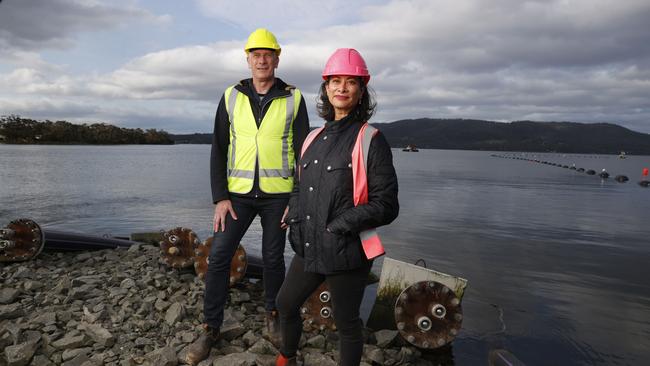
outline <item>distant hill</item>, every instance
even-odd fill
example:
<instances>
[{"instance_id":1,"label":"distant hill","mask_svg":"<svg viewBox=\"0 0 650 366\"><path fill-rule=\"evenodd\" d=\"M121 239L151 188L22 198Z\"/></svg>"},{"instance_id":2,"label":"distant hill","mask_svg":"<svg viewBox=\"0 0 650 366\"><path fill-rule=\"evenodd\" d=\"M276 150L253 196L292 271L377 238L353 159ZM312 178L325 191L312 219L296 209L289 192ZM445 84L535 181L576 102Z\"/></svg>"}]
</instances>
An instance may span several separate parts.
<instances>
[{"instance_id":1,"label":"distant hill","mask_svg":"<svg viewBox=\"0 0 650 366\"><path fill-rule=\"evenodd\" d=\"M506 123L464 119L424 119L402 120L390 123L374 123L384 134L392 147L398 148L413 145L419 148L506 151L581 153L619 154L622 150L629 154L650 155L650 134L639 133L617 125L608 123L543 122L521 121ZM212 134L169 135L177 143L211 143Z\"/></svg>"},{"instance_id":2,"label":"distant hill","mask_svg":"<svg viewBox=\"0 0 650 366\"><path fill-rule=\"evenodd\" d=\"M420 148L508 151L583 153L617 154L622 151L638 155L650 155L650 135L633 131L615 124L603 123L543 122L521 121L506 123L479 120L457 119L414 119L385 123L372 124L382 131L392 147L403 147L410 144Z\"/></svg>"},{"instance_id":3,"label":"distant hill","mask_svg":"<svg viewBox=\"0 0 650 366\"><path fill-rule=\"evenodd\" d=\"M175 144L212 144L212 133L194 133L192 134L169 134L169 137L173 140Z\"/></svg>"}]
</instances>

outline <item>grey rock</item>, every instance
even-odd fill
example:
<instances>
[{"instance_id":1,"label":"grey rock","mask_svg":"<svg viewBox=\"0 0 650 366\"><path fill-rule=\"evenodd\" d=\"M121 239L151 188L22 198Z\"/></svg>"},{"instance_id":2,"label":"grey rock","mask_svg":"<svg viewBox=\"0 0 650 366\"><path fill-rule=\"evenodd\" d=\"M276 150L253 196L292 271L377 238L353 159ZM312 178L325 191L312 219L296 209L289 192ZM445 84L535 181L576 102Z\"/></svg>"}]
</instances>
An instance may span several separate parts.
<instances>
[{"instance_id":1,"label":"grey rock","mask_svg":"<svg viewBox=\"0 0 650 366\"><path fill-rule=\"evenodd\" d=\"M28 268L24 266L18 266L20 267L16 268L12 276L13 279L18 279L31 278L33 271Z\"/></svg>"},{"instance_id":2,"label":"grey rock","mask_svg":"<svg viewBox=\"0 0 650 366\"><path fill-rule=\"evenodd\" d=\"M173 348L169 347L165 347L163 348L157 349L146 355L145 354L145 359L153 365L158 366L176 366L178 363L178 358L176 352Z\"/></svg>"},{"instance_id":3,"label":"grey rock","mask_svg":"<svg viewBox=\"0 0 650 366\"><path fill-rule=\"evenodd\" d=\"M337 364L331 357L324 355L320 353L307 353L304 357L304 366L336 366Z\"/></svg>"},{"instance_id":4,"label":"grey rock","mask_svg":"<svg viewBox=\"0 0 650 366\"><path fill-rule=\"evenodd\" d=\"M126 279L125 279L120 283L120 287L124 289L128 289L136 287L136 283L133 279L129 278Z\"/></svg>"},{"instance_id":5,"label":"grey rock","mask_svg":"<svg viewBox=\"0 0 650 366\"><path fill-rule=\"evenodd\" d=\"M74 358L63 363L62 366L98 366L97 363L93 362L89 357L88 355L84 354L80 354Z\"/></svg>"},{"instance_id":6,"label":"grey rock","mask_svg":"<svg viewBox=\"0 0 650 366\"><path fill-rule=\"evenodd\" d=\"M371 361L378 364L383 364L384 362L384 355L382 350L376 347L372 347L368 346L364 348L364 353L366 358Z\"/></svg>"},{"instance_id":7,"label":"grey rock","mask_svg":"<svg viewBox=\"0 0 650 366\"><path fill-rule=\"evenodd\" d=\"M220 330L221 332L221 336L226 340L230 341L242 335L246 332L246 328L239 321L224 321Z\"/></svg>"},{"instance_id":8,"label":"grey rock","mask_svg":"<svg viewBox=\"0 0 650 366\"><path fill-rule=\"evenodd\" d=\"M172 326L182 319L184 315L184 308L182 304L177 302L171 305L168 309L165 315L165 321L168 325Z\"/></svg>"},{"instance_id":9,"label":"grey rock","mask_svg":"<svg viewBox=\"0 0 650 366\"><path fill-rule=\"evenodd\" d=\"M40 342L36 341L29 341L17 345L7 346L4 350L8 366L23 366L28 364L38 348Z\"/></svg>"},{"instance_id":10,"label":"grey rock","mask_svg":"<svg viewBox=\"0 0 650 366\"><path fill-rule=\"evenodd\" d=\"M82 276L72 279L71 283L74 287L82 285L82 284L95 285L104 283L106 281L99 275L88 275L86 276Z\"/></svg>"},{"instance_id":11,"label":"grey rock","mask_svg":"<svg viewBox=\"0 0 650 366\"><path fill-rule=\"evenodd\" d=\"M73 287L69 292L68 298L72 300L83 300L91 298L96 294L95 289L92 285L85 284L78 287Z\"/></svg>"},{"instance_id":12,"label":"grey rock","mask_svg":"<svg viewBox=\"0 0 650 366\"><path fill-rule=\"evenodd\" d=\"M40 324L46 326L52 325L56 324L56 314L52 312L45 312L34 319L33 318L32 323Z\"/></svg>"},{"instance_id":13,"label":"grey rock","mask_svg":"<svg viewBox=\"0 0 650 366\"><path fill-rule=\"evenodd\" d=\"M394 341L398 334L398 330L380 330L374 333L375 338L377 341L377 346L381 348L385 348L389 347L392 342Z\"/></svg>"},{"instance_id":14,"label":"grey rock","mask_svg":"<svg viewBox=\"0 0 650 366\"><path fill-rule=\"evenodd\" d=\"M137 337L134 343L136 347L140 347L141 348L147 345L151 345L155 343L150 339L145 337Z\"/></svg>"},{"instance_id":15,"label":"grey rock","mask_svg":"<svg viewBox=\"0 0 650 366\"><path fill-rule=\"evenodd\" d=\"M75 260L78 261L82 262L87 260L93 258L93 253L89 252L85 252L77 255L76 254Z\"/></svg>"},{"instance_id":16,"label":"grey rock","mask_svg":"<svg viewBox=\"0 0 650 366\"><path fill-rule=\"evenodd\" d=\"M53 364L45 355L36 355L32 360L30 366L54 366L54 362Z\"/></svg>"},{"instance_id":17,"label":"grey rock","mask_svg":"<svg viewBox=\"0 0 650 366\"><path fill-rule=\"evenodd\" d=\"M19 290L12 288L4 288L0 289L0 304L8 304L12 303L16 301L20 294L20 290Z\"/></svg>"},{"instance_id":18,"label":"grey rock","mask_svg":"<svg viewBox=\"0 0 650 366\"><path fill-rule=\"evenodd\" d=\"M270 355L277 354L278 350L276 349L274 345L265 339L261 338L263 339L260 339L254 344L249 348L248 352L256 354L268 354Z\"/></svg>"},{"instance_id":19,"label":"grey rock","mask_svg":"<svg viewBox=\"0 0 650 366\"><path fill-rule=\"evenodd\" d=\"M187 331L185 332L181 332L178 336L182 343L191 343L197 338L197 334L195 332L191 331Z\"/></svg>"},{"instance_id":20,"label":"grey rock","mask_svg":"<svg viewBox=\"0 0 650 366\"><path fill-rule=\"evenodd\" d=\"M213 362L213 366L256 366L256 355L250 353L244 352L239 353L233 353L217 359Z\"/></svg>"},{"instance_id":21,"label":"grey rock","mask_svg":"<svg viewBox=\"0 0 650 366\"><path fill-rule=\"evenodd\" d=\"M234 304L238 304L244 302L250 301L250 295L246 292L242 292L236 291L238 292L232 292L230 297L230 301Z\"/></svg>"},{"instance_id":22,"label":"grey rock","mask_svg":"<svg viewBox=\"0 0 650 366\"><path fill-rule=\"evenodd\" d=\"M74 331L65 335L63 338L54 341L49 344L56 349L66 350L71 349L75 349L85 345L87 340L86 336L84 334L80 334L76 331Z\"/></svg>"},{"instance_id":23,"label":"grey rock","mask_svg":"<svg viewBox=\"0 0 650 366\"><path fill-rule=\"evenodd\" d=\"M248 330L242 337L242 341L243 341L245 345L250 346L256 343L260 337L257 335L251 330Z\"/></svg>"},{"instance_id":24,"label":"grey rock","mask_svg":"<svg viewBox=\"0 0 650 366\"><path fill-rule=\"evenodd\" d=\"M105 347L110 347L114 344L116 340L112 333L107 330L100 325L94 324L82 323L80 326L82 330L97 343Z\"/></svg>"},{"instance_id":25,"label":"grey rock","mask_svg":"<svg viewBox=\"0 0 650 366\"><path fill-rule=\"evenodd\" d=\"M90 347L85 347L83 348L67 349L63 351L62 356L62 360L65 361L71 360L81 355L88 355L91 351L92 353L92 348Z\"/></svg>"},{"instance_id":26,"label":"grey rock","mask_svg":"<svg viewBox=\"0 0 650 366\"><path fill-rule=\"evenodd\" d=\"M35 291L44 287L44 285L42 282L34 280L28 280L23 283L23 288L27 291Z\"/></svg>"},{"instance_id":27,"label":"grey rock","mask_svg":"<svg viewBox=\"0 0 650 366\"><path fill-rule=\"evenodd\" d=\"M326 339L324 335L319 334L307 340L307 345L311 347L322 349L324 349L326 344Z\"/></svg>"},{"instance_id":28,"label":"grey rock","mask_svg":"<svg viewBox=\"0 0 650 366\"><path fill-rule=\"evenodd\" d=\"M127 252L132 253L136 253L140 251L141 247L142 246L138 244L134 244L128 248Z\"/></svg>"},{"instance_id":29,"label":"grey rock","mask_svg":"<svg viewBox=\"0 0 650 366\"><path fill-rule=\"evenodd\" d=\"M25 314L23 306L19 303L13 303L8 305L0 305L0 320L7 319L12 319L20 317Z\"/></svg>"},{"instance_id":30,"label":"grey rock","mask_svg":"<svg viewBox=\"0 0 650 366\"><path fill-rule=\"evenodd\" d=\"M155 309L159 311L163 311L167 309L170 305L170 303L159 298L158 298L155 303L154 305Z\"/></svg>"}]
</instances>

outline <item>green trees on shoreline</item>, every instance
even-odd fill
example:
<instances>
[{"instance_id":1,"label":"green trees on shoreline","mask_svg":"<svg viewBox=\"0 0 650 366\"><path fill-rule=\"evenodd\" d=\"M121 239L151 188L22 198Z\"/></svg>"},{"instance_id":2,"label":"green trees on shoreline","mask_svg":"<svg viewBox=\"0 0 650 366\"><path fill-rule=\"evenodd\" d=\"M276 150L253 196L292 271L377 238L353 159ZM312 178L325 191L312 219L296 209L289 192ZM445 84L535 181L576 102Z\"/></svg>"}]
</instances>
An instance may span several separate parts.
<instances>
[{"instance_id":1,"label":"green trees on shoreline","mask_svg":"<svg viewBox=\"0 0 650 366\"><path fill-rule=\"evenodd\" d=\"M0 117L0 143L15 144L143 144L174 144L167 131L151 129L143 130L139 128L134 129L122 128L104 123L86 124L75 124L65 121L39 121L14 115Z\"/></svg>"}]
</instances>

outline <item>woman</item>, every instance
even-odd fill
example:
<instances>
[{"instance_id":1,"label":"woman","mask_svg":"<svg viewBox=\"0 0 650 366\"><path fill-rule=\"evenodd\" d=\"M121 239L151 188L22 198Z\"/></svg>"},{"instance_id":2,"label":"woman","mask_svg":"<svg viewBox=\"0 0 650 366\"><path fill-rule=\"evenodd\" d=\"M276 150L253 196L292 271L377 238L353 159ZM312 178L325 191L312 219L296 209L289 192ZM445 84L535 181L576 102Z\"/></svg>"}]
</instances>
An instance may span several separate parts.
<instances>
[{"instance_id":1,"label":"woman","mask_svg":"<svg viewBox=\"0 0 650 366\"><path fill-rule=\"evenodd\" d=\"M363 349L362 322L359 316L359 309L372 261L366 255L359 234L391 222L398 216L398 185L389 144L381 133L376 133L370 141L366 167L367 203L356 202L353 180L353 151L361 129L374 112L375 104L367 86L370 77L363 57L355 49L339 49L329 58L322 75L324 81L321 85L318 106L319 115L326 120L325 127L309 136L299 161L299 183L294 188L285 221L290 227L290 242L295 254L276 300L279 313L283 343L276 365L296 365L295 357L302 330L302 322L298 310L308 297L323 281L327 281L331 294L334 320L340 337L340 366L359 365Z\"/></svg>"}]
</instances>

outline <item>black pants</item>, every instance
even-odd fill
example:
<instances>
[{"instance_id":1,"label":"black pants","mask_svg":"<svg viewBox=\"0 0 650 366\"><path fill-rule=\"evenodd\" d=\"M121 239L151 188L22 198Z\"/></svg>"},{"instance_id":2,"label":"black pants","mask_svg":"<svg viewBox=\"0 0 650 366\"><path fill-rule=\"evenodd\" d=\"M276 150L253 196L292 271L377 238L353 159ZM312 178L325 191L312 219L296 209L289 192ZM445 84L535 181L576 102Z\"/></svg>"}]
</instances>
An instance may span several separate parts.
<instances>
[{"instance_id":1,"label":"black pants","mask_svg":"<svg viewBox=\"0 0 650 366\"><path fill-rule=\"evenodd\" d=\"M299 312L300 308L305 301L322 282L326 281L330 288L333 316L340 337L340 366L359 366L363 350L363 324L358 314L371 265L371 261L365 267L333 275L325 275L304 272L304 259L296 255L294 256L284 282L278 293L277 300L283 343L281 351L285 356L291 357L296 354L302 331L302 322Z\"/></svg>"},{"instance_id":2,"label":"black pants","mask_svg":"<svg viewBox=\"0 0 650 366\"><path fill-rule=\"evenodd\" d=\"M265 307L267 311L276 310L275 299L284 278L285 272L284 251L286 239L286 230L281 228L281 219L288 202L288 198L261 198L231 197L233 209L238 217L238 220L233 220L229 213L226 218L226 231L214 232L214 237L209 258L209 263L205 281L204 312L204 320L210 327L219 329L223 322L225 305L227 300L229 285L230 264L235 251L241 239L250 226L256 215L260 215L263 232L262 237L262 253L264 266L263 273L263 280L265 295Z\"/></svg>"}]
</instances>

